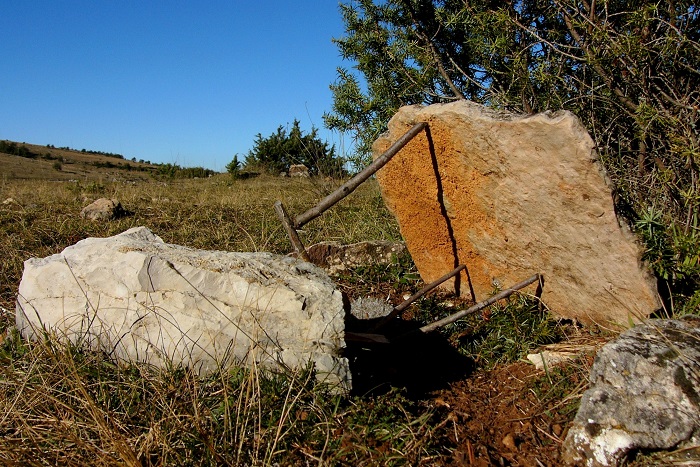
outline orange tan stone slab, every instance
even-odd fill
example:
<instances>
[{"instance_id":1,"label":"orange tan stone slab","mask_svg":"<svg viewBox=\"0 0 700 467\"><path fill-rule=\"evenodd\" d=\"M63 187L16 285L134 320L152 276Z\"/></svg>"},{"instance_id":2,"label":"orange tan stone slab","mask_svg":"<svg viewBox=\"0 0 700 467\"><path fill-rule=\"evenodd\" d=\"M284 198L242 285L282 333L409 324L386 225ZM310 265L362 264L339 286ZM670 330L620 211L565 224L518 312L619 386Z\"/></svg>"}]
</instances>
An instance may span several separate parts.
<instances>
[{"instance_id":1,"label":"orange tan stone slab","mask_svg":"<svg viewBox=\"0 0 700 467\"><path fill-rule=\"evenodd\" d=\"M402 107L389 123L389 131L374 143L374 152L377 157L414 124L422 121L429 122L429 129L412 139L377 175L385 202L397 218L408 249L424 281L431 282L461 264L466 264L469 273L445 283L445 287L466 296L474 292L477 300L484 300L497 288L507 287L536 273L544 273L545 281L543 300L556 315L588 322L627 324L629 319L640 320L660 306L653 280L639 260L641 251L632 233L618 223L604 170L597 161L593 141L575 116L567 111L524 116L496 112L470 102L460 101L448 104Z\"/></svg>"}]
</instances>

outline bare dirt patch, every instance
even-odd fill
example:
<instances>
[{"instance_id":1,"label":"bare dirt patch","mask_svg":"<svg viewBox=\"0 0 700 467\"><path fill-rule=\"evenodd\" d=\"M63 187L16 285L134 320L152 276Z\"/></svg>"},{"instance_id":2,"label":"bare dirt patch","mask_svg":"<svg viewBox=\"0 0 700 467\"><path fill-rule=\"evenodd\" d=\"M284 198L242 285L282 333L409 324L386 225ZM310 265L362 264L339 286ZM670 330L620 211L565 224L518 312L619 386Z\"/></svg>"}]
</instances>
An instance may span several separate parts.
<instances>
[{"instance_id":1,"label":"bare dirt patch","mask_svg":"<svg viewBox=\"0 0 700 467\"><path fill-rule=\"evenodd\" d=\"M438 392L432 402L436 408L446 413L451 430L446 430L446 436L455 447L451 459L444 465L471 465L480 466L501 465L524 466L553 466L560 465L559 451L568 425L575 414L580 396L580 389L562 397L561 389L582 388L587 374L580 362L577 366L553 370L556 374L548 376L529 363L518 362L478 373L453 385L450 389Z\"/></svg>"}]
</instances>

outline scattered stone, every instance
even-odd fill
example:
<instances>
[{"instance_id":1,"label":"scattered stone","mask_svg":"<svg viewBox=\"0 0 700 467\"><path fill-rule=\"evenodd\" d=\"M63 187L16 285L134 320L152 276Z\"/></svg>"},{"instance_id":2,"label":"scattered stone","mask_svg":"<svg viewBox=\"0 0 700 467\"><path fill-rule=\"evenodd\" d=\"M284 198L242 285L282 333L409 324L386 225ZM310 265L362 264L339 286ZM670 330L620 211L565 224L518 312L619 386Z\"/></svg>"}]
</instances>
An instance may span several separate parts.
<instances>
[{"instance_id":1,"label":"scattered stone","mask_svg":"<svg viewBox=\"0 0 700 467\"><path fill-rule=\"evenodd\" d=\"M116 219L128 215L118 200L114 199L100 198L82 209L80 214L82 218L84 218L96 221L107 221Z\"/></svg>"},{"instance_id":2,"label":"scattered stone","mask_svg":"<svg viewBox=\"0 0 700 467\"><path fill-rule=\"evenodd\" d=\"M15 203L16 205L17 203L14 199L10 197L10 198L5 199L2 203L3 205L7 205Z\"/></svg>"},{"instance_id":3,"label":"scattered stone","mask_svg":"<svg viewBox=\"0 0 700 467\"><path fill-rule=\"evenodd\" d=\"M356 318L362 320L368 320L385 317L393 311L393 306L384 300L374 297L360 297L351 303L351 314Z\"/></svg>"},{"instance_id":4,"label":"scattered stone","mask_svg":"<svg viewBox=\"0 0 700 467\"><path fill-rule=\"evenodd\" d=\"M471 102L461 101L447 104L402 107L389 123L389 131L374 143L374 152L377 157L417 122L429 122L429 129L412 139L377 175L385 201L397 218L408 249L424 281L428 284L450 271L459 263L466 264L477 300L482 300L491 294L495 286L508 287L536 273L543 273L545 280L543 300L556 315L581 321L627 325L630 319L639 321L660 306L653 278L640 263L640 248L631 232L618 223L605 173L597 158L592 139L575 116L565 111L525 116L493 111ZM445 282L443 287L466 295L470 293L467 275L464 271L458 278Z\"/></svg>"},{"instance_id":5,"label":"scattered stone","mask_svg":"<svg viewBox=\"0 0 700 467\"><path fill-rule=\"evenodd\" d=\"M568 464L592 466L619 466L631 451L638 449L654 450L700 446L700 318L680 320L650 320L625 332L602 348L597 355L591 370L590 380L591 386L583 395L580 407L564 441L562 455Z\"/></svg>"},{"instance_id":6,"label":"scattered stone","mask_svg":"<svg viewBox=\"0 0 700 467\"><path fill-rule=\"evenodd\" d=\"M390 264L406 251L405 243L401 242L381 241L366 241L348 245L342 245L337 242L322 242L311 246L307 249L311 262L325 269L332 274L352 268L361 266L382 265Z\"/></svg>"},{"instance_id":7,"label":"scattered stone","mask_svg":"<svg viewBox=\"0 0 700 467\"><path fill-rule=\"evenodd\" d=\"M16 314L17 328L28 338L41 337L44 328L58 337L102 350L119 359L149 363L159 366L184 364L206 375L220 366L244 364L276 368L301 369L312 361L318 378L335 386L342 392L350 390L351 380L347 359L340 356L344 343L344 311L342 294L324 271L306 262L268 253L239 253L198 250L165 243L145 227L137 227L110 238L89 238L46 258L27 260L19 289Z\"/></svg>"},{"instance_id":8,"label":"scattered stone","mask_svg":"<svg viewBox=\"0 0 700 467\"><path fill-rule=\"evenodd\" d=\"M289 177L303 177L308 178L310 175L308 167L303 164L296 164L290 166L288 173Z\"/></svg>"},{"instance_id":9,"label":"scattered stone","mask_svg":"<svg viewBox=\"0 0 700 467\"><path fill-rule=\"evenodd\" d=\"M514 452L517 451L517 446L515 442L515 440L512 433L509 433L505 435L505 436L502 440L502 444L509 450Z\"/></svg>"},{"instance_id":10,"label":"scattered stone","mask_svg":"<svg viewBox=\"0 0 700 467\"><path fill-rule=\"evenodd\" d=\"M565 343L550 344L541 347L536 353L528 354L527 359L534 364L538 370L545 370L573 361L584 353L593 355L600 346L581 344L571 344L564 342Z\"/></svg>"},{"instance_id":11,"label":"scattered stone","mask_svg":"<svg viewBox=\"0 0 700 467\"><path fill-rule=\"evenodd\" d=\"M527 355L527 359L532 363L533 363L538 370L547 370L559 365L569 362L575 358L576 354L565 352L556 352L545 350L536 353Z\"/></svg>"}]
</instances>

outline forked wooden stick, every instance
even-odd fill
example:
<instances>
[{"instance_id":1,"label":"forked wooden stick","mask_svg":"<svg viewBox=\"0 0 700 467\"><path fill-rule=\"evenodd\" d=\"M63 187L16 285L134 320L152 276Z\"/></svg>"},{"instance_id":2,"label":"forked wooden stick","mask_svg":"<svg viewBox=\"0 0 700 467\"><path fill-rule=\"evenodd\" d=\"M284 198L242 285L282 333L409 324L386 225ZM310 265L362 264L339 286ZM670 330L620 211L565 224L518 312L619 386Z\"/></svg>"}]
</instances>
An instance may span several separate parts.
<instances>
[{"instance_id":1,"label":"forked wooden stick","mask_svg":"<svg viewBox=\"0 0 700 467\"><path fill-rule=\"evenodd\" d=\"M291 219L287 213L282 202L278 200L274 204L274 208L283 225L294 248L301 259L310 263L310 258L299 236L297 231L293 225Z\"/></svg>"},{"instance_id":2,"label":"forked wooden stick","mask_svg":"<svg viewBox=\"0 0 700 467\"><path fill-rule=\"evenodd\" d=\"M283 205L279 200L274 203L275 210L287 233L294 248L303 260L309 261L308 253L298 235L297 229L299 229L305 224L319 216L324 212L354 191L356 188L389 162L389 160L413 138L429 125L425 122L419 122L411 128L393 144L390 148L359 173L345 183L339 188L319 202L317 205L293 219L288 215Z\"/></svg>"}]
</instances>

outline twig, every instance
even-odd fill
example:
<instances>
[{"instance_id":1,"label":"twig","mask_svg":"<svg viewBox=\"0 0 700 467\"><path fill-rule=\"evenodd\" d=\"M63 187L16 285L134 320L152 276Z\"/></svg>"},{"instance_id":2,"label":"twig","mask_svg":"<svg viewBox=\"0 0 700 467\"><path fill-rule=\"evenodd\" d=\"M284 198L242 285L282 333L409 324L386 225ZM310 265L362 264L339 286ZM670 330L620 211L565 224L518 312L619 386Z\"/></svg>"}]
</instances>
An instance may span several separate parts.
<instances>
[{"instance_id":1,"label":"twig","mask_svg":"<svg viewBox=\"0 0 700 467\"><path fill-rule=\"evenodd\" d=\"M401 312L418 299L436 287L444 282L460 273L462 270L466 269L466 265L460 265L452 271L429 284L424 287L397 306L385 317L377 325L372 328L372 331L376 331L382 328L387 324Z\"/></svg>"},{"instance_id":2,"label":"twig","mask_svg":"<svg viewBox=\"0 0 700 467\"><path fill-rule=\"evenodd\" d=\"M296 230L282 203L279 200L274 203L274 208L284 227L297 254L305 261L310 262L310 258L303 244L300 239Z\"/></svg>"},{"instance_id":3,"label":"twig","mask_svg":"<svg viewBox=\"0 0 700 467\"><path fill-rule=\"evenodd\" d=\"M467 452L469 461L469 465L475 465L476 462L475 459L473 447L470 441L471 440L467 440Z\"/></svg>"},{"instance_id":4,"label":"twig","mask_svg":"<svg viewBox=\"0 0 700 467\"><path fill-rule=\"evenodd\" d=\"M498 301L511 295L518 290L523 288L535 282L540 280L541 274L536 274L510 288L504 290L497 294L465 310L462 310L447 317L422 327L418 329L399 336L396 340L403 339L411 336L419 332L426 333L430 332L436 329L452 323L463 317L476 312Z\"/></svg>"},{"instance_id":5,"label":"twig","mask_svg":"<svg viewBox=\"0 0 700 467\"><path fill-rule=\"evenodd\" d=\"M295 217L293 227L298 228L319 216L332 206L350 194L361 184L386 164L400 150L411 140L429 125L425 122L421 122L416 124L395 142L390 148L359 173L349 180L339 188L319 202L316 206L303 213Z\"/></svg>"}]
</instances>

